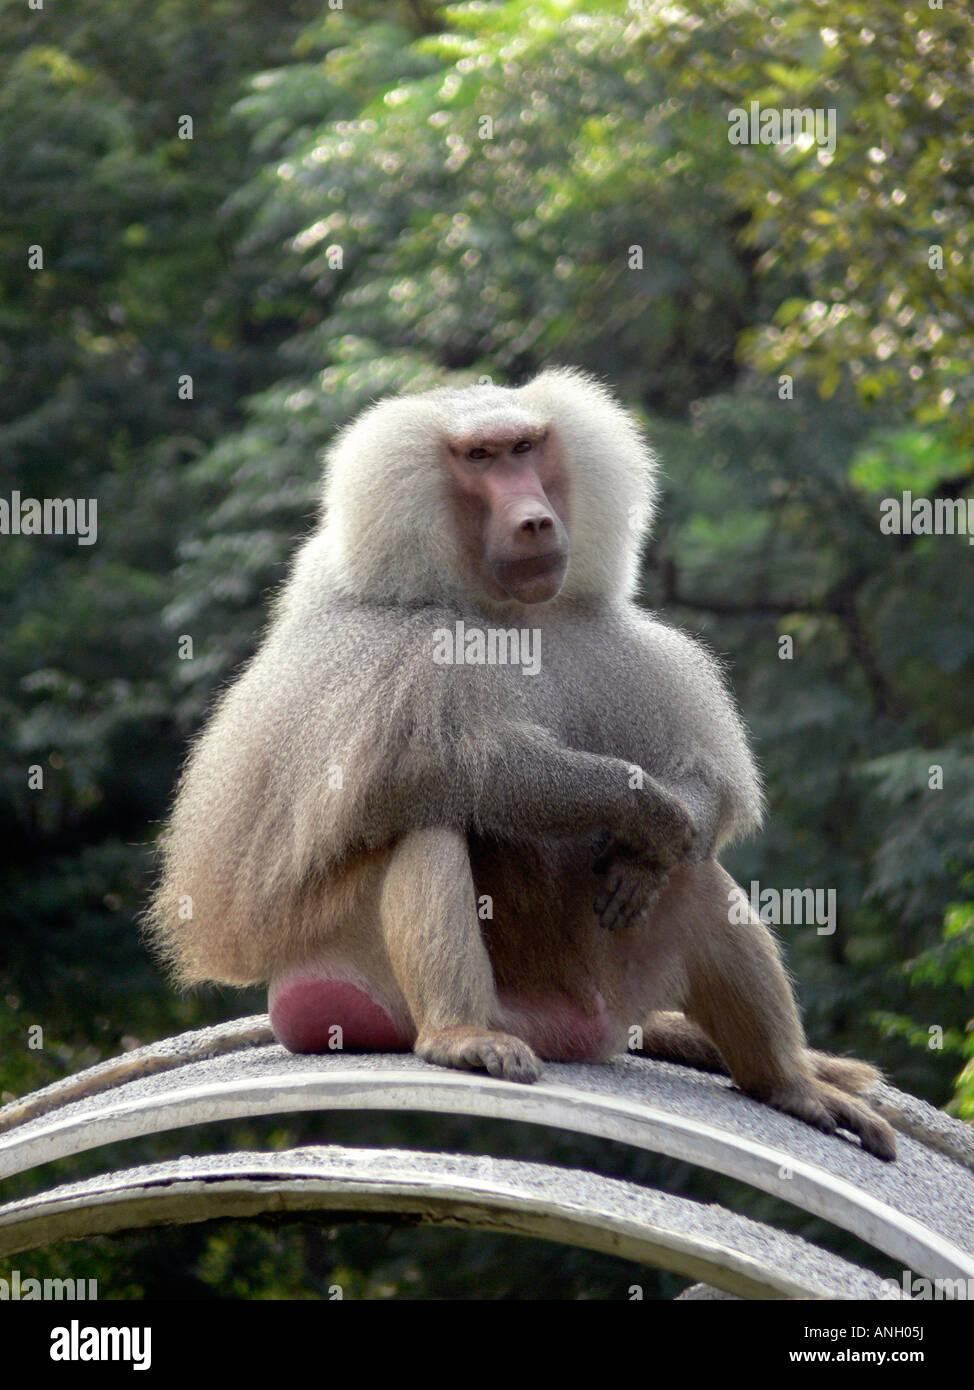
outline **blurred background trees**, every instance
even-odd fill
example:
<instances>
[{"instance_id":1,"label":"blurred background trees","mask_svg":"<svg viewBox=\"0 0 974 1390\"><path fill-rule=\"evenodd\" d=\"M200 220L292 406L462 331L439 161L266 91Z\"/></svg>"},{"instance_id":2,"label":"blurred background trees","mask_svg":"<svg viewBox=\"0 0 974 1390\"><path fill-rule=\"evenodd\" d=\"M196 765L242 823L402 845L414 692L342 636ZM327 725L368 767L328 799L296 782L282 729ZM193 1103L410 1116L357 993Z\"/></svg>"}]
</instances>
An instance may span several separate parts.
<instances>
[{"instance_id":1,"label":"blurred background trees","mask_svg":"<svg viewBox=\"0 0 974 1390\"><path fill-rule=\"evenodd\" d=\"M135 924L151 882L151 849L185 747L213 695L252 650L275 585L315 513L320 455L336 428L377 395L483 376L515 384L551 361L601 372L644 417L662 458L666 497L644 570L643 598L724 654L768 780L769 827L729 865L745 883L837 891L837 931L782 927L813 1042L875 1058L899 1085L974 1118L971 986L974 978L974 555L966 536L881 534L878 505L886 496L971 497L974 426L973 18L958 7L904 9L896 0L578 4L576 0L503 0L491 6L364 0L340 9L312 0L88 0L38 11L0 0L6 47L0 61L0 496L97 498L98 544L80 548L71 537L0 537L0 1084L6 1099L130 1044L264 1006L256 993L174 997L140 944ZM596 1256L470 1235L226 1228L52 1251L50 1268L102 1275L104 1296L289 1296L340 1281L357 1294L622 1297L632 1271ZM750 105L835 109L837 147L730 144L727 112ZM522 1151L641 1177L704 1197L708 1185L687 1167L526 1131ZM510 1150L487 1126L359 1119L371 1140ZM322 1116L197 1138L204 1145L342 1138L356 1118ZM794 1228L830 1241L819 1225L796 1215ZM27 1027L41 1024L44 1049L27 1047ZM28 789L28 767L40 764L44 789ZM43 248L43 270L28 269L28 247Z\"/></svg>"}]
</instances>

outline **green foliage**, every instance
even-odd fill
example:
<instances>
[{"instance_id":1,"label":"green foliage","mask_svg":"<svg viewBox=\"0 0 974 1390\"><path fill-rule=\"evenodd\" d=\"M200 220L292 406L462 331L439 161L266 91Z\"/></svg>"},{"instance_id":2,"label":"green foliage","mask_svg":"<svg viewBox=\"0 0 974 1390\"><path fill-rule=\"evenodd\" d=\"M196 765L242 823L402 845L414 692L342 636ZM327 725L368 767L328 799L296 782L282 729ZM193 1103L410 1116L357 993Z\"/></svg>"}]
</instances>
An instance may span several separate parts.
<instances>
[{"instance_id":1,"label":"green foliage","mask_svg":"<svg viewBox=\"0 0 974 1390\"><path fill-rule=\"evenodd\" d=\"M688 0L678 21L663 6L652 11L660 62L673 72L680 100L726 130L728 111L758 102L761 108L809 108L833 112L837 137L834 152L802 140L790 146L742 145L731 175L734 197L748 215L746 238L760 256L760 269L795 277L796 293L783 299L770 321L751 326L741 339L752 360L765 369L815 377L824 397L850 376L865 403L891 394L925 424L944 422L960 430L968 450L974 438L974 393L969 366L974 346L974 264L971 225L971 189L974 184L974 136L965 117L971 98L969 56L974 38L974 15L967 6L905 7L893 0L782 0L772 4L742 4L735 0Z\"/></svg>"},{"instance_id":2,"label":"green foliage","mask_svg":"<svg viewBox=\"0 0 974 1390\"><path fill-rule=\"evenodd\" d=\"M974 901L949 905L946 914L942 942L924 951L906 966L909 978L916 986L935 986L939 992L958 995L962 1010L974 989ZM960 1118L974 1122L974 1020L968 1019L965 1025L945 1029L937 1024L922 1025L915 1021L915 1005L911 1017L883 1011L876 1018L887 1034L904 1038L914 1047L940 1050L963 1059L965 1063L956 1079L951 1111Z\"/></svg>"}]
</instances>

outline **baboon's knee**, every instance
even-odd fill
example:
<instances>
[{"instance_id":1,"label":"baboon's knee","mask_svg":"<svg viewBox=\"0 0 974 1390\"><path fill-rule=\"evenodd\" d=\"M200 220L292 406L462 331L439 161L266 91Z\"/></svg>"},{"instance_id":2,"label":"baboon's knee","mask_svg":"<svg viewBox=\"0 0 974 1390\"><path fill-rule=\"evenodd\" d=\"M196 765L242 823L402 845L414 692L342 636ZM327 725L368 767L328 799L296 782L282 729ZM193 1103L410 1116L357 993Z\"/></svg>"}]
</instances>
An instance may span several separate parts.
<instances>
[{"instance_id":1,"label":"baboon's knee","mask_svg":"<svg viewBox=\"0 0 974 1390\"><path fill-rule=\"evenodd\" d=\"M383 885L380 902L380 914L386 927L410 923L455 920L461 917L476 921L475 894L467 843L464 835L449 828L432 827L413 831L403 838L393 850Z\"/></svg>"}]
</instances>

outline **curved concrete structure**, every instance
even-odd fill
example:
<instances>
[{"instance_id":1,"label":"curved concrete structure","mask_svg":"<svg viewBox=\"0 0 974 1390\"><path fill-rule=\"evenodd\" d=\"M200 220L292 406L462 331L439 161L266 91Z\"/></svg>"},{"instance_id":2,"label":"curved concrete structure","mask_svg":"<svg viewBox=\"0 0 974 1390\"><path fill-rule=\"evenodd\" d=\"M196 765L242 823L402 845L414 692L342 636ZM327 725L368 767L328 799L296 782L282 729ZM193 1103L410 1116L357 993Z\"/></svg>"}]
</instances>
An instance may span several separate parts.
<instances>
[{"instance_id":1,"label":"curved concrete structure","mask_svg":"<svg viewBox=\"0 0 974 1390\"><path fill-rule=\"evenodd\" d=\"M711 1283L730 1294L746 1298L878 1299L884 1296L880 1278L800 1239L713 1206L585 1172L513 1161L403 1151L326 1147L188 1158L137 1168L62 1187L0 1208L0 1258L61 1240L221 1218L244 1219L268 1213L409 1216L419 1223L458 1226L548 1239L622 1257Z\"/></svg>"},{"instance_id":2,"label":"curved concrete structure","mask_svg":"<svg viewBox=\"0 0 974 1390\"><path fill-rule=\"evenodd\" d=\"M853 1139L823 1135L738 1093L726 1079L628 1055L603 1064L549 1064L540 1082L530 1087L429 1066L410 1054L295 1056L271 1041L265 1015L147 1046L0 1109L0 1177L119 1140L220 1120L307 1110L362 1109L439 1112L532 1122L611 1139L687 1161L751 1184L849 1230L916 1273L935 1278L974 1278L974 1165L969 1128L884 1085L876 1090L880 1109L911 1137L901 1138L898 1162L887 1165L864 1153Z\"/></svg>"}]
</instances>

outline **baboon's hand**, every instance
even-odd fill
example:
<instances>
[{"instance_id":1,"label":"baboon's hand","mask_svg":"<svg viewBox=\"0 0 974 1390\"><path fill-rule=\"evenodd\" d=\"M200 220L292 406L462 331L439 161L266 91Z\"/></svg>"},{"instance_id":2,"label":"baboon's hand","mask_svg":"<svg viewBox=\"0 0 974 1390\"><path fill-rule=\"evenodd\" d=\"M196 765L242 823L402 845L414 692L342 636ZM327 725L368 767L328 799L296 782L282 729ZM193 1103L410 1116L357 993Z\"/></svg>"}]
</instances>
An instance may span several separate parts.
<instances>
[{"instance_id":1,"label":"baboon's hand","mask_svg":"<svg viewBox=\"0 0 974 1390\"><path fill-rule=\"evenodd\" d=\"M621 839L662 869L669 869L686 860L692 852L697 839L697 831L689 812L683 802L652 778L647 776L644 786L639 789L640 805L639 823L621 834Z\"/></svg>"},{"instance_id":2,"label":"baboon's hand","mask_svg":"<svg viewBox=\"0 0 974 1390\"><path fill-rule=\"evenodd\" d=\"M647 917L665 886L670 871L690 857L698 834L691 818L681 801L650 778L641 793L645 798L646 814L632 841L606 835L598 847L594 871L605 876L605 882L595 898L594 908L602 926L607 929L633 926Z\"/></svg>"},{"instance_id":3,"label":"baboon's hand","mask_svg":"<svg viewBox=\"0 0 974 1390\"><path fill-rule=\"evenodd\" d=\"M595 898L594 909L602 927L609 930L621 927L632 927L647 917L666 884L670 870L651 857L634 853L613 839L604 846L594 865L595 873L605 874L605 881Z\"/></svg>"},{"instance_id":4,"label":"baboon's hand","mask_svg":"<svg viewBox=\"0 0 974 1390\"><path fill-rule=\"evenodd\" d=\"M896 1144L893 1130L869 1105L830 1084L812 1077L799 1077L775 1088L771 1094L760 1097L779 1110L792 1115L829 1134L833 1134L840 1128L857 1135L864 1150L885 1161L890 1161L896 1158Z\"/></svg>"}]
</instances>

